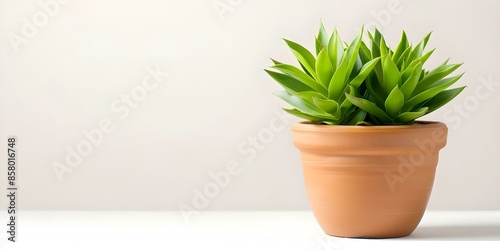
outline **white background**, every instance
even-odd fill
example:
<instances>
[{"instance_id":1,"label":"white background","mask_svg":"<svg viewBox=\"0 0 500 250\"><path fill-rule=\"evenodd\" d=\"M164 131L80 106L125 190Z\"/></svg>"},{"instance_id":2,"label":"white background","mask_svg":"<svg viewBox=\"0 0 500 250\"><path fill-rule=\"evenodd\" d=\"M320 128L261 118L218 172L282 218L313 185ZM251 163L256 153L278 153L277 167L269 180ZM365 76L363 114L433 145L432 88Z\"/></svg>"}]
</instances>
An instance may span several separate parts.
<instances>
[{"instance_id":1,"label":"white background","mask_svg":"<svg viewBox=\"0 0 500 250\"><path fill-rule=\"evenodd\" d=\"M281 38L297 41L311 49L321 19L330 32L336 26L344 40L351 41L362 25L379 27L394 47L403 28L415 44L433 30L428 48L438 48L426 66L435 66L450 57L452 62L465 62L460 71L467 71L458 85L468 85L467 89L454 101L425 119L443 121L449 125L449 143L442 152L429 209L500 209L500 167L498 161L500 146L500 119L498 111L500 104L500 1L413 1L409 0L345 1L184 0L172 1L150 0L137 1L99 0L39 1L56 3L49 14L38 1L1 0L0 5L0 150L5 152L7 136L15 135L18 139L20 209L66 209L93 210L102 209L175 210L182 204L195 207L196 191L215 184L209 174L222 172L228 163L237 162L243 170L231 178L227 186L212 191L212 197L197 205L200 210L278 210L308 209L298 151L291 144L290 125L298 119L276 115L285 104L271 94L281 88L263 70L271 64L269 57L288 62L294 59ZM87 139L82 132L98 129L102 119L111 122L114 129L75 166L59 180L53 167L56 161L64 165L68 151ZM143 79L149 76L148 67L170 73L131 109L120 98L140 90ZM1 152L0 188L6 187L6 154ZM260 136L265 140L258 148L249 146L251 138ZM36 27L27 37L24 18ZM281 131L269 133L270 123L283 127ZM119 112L110 108L114 104L123 109ZM3 195L0 206L7 207Z\"/></svg>"}]
</instances>

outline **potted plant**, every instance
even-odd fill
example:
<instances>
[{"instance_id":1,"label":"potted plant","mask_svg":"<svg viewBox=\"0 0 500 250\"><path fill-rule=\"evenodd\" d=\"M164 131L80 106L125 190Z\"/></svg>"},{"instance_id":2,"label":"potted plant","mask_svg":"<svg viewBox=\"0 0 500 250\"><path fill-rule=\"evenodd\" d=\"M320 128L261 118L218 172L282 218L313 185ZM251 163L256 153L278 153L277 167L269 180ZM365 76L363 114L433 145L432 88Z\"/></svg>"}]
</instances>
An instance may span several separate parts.
<instances>
[{"instance_id":1,"label":"potted plant","mask_svg":"<svg viewBox=\"0 0 500 250\"><path fill-rule=\"evenodd\" d=\"M344 237L382 238L407 236L413 232L424 214L433 185L439 150L446 145L447 126L440 122L414 121L419 117L431 113L457 96L465 87L448 89L464 75L449 76L462 64L451 64L447 61L433 69L425 69L424 64L435 50L425 51L430 34L417 44L411 45L404 30L398 45L394 50L387 45L383 35L377 30L368 33L369 39L363 40L363 31L350 43L343 42L335 29L329 36L322 24L315 40L315 55L295 42L284 39L298 61L298 67L273 60L274 65L266 72L285 89L275 94L293 107L284 111L308 121L293 124L292 131L293 143L300 150L308 198L314 214L323 230L330 235Z\"/></svg>"}]
</instances>

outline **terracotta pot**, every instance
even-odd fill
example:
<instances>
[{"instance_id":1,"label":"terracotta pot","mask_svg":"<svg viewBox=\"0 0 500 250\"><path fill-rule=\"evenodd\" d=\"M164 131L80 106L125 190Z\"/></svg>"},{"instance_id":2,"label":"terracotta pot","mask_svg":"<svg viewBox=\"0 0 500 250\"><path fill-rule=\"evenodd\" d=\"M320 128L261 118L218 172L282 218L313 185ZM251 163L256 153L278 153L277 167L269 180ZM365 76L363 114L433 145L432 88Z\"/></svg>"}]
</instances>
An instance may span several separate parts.
<instances>
[{"instance_id":1,"label":"terracotta pot","mask_svg":"<svg viewBox=\"0 0 500 250\"><path fill-rule=\"evenodd\" d=\"M414 125L394 126L340 126L316 125L304 122L295 124L292 128L293 141L295 146L300 149L306 187L311 207L318 222L325 232L330 235L344 237L379 238L401 237L411 234L419 223L425 211L433 185L439 150L446 145L447 129L445 124L437 122L421 122Z\"/></svg>"}]
</instances>

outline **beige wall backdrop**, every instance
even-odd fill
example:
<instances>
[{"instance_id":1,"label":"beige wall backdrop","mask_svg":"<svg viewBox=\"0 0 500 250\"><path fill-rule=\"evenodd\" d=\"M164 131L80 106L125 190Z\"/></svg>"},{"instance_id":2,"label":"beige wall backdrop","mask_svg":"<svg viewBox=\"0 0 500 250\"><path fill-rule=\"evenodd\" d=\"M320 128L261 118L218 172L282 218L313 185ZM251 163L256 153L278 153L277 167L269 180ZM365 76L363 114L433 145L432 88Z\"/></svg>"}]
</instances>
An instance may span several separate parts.
<instances>
[{"instance_id":1,"label":"beige wall backdrop","mask_svg":"<svg viewBox=\"0 0 500 250\"><path fill-rule=\"evenodd\" d=\"M500 151L500 1L437 1L385 0L375 1L289 0L285 1L243 0L124 1L112 0L38 0L22 1L0 0L0 163L0 188L6 189L6 141L8 136L17 136L19 201L20 209L40 209L123 210L127 209L182 210L190 216L199 216L204 210L223 210L308 209L298 151L291 144L290 126L296 119L282 113L280 109L286 105L272 94L281 88L262 70L271 64L269 57L284 61L294 59L281 38L288 38L313 48L320 18L330 32L336 26L344 40L352 40L363 23L369 28L377 26L394 46L404 28L412 41L418 42L427 32L434 31L428 47L437 49L427 66L435 66L449 58L454 62L465 62L461 69L466 72L459 84L469 86L457 99L425 119L445 121L449 127L449 144L442 152L429 209L500 209L500 165L498 159ZM6 208L6 197L2 195L0 206Z\"/></svg>"}]
</instances>

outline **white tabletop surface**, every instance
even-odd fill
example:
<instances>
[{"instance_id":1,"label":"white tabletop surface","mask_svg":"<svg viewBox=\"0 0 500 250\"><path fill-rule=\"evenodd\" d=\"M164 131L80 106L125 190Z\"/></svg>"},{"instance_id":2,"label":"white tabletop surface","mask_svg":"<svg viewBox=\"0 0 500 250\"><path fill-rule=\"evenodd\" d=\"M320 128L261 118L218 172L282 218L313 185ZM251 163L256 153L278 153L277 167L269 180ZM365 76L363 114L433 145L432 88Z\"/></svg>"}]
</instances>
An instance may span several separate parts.
<instances>
[{"instance_id":1,"label":"white tabletop surface","mask_svg":"<svg viewBox=\"0 0 500 250\"><path fill-rule=\"evenodd\" d=\"M434 247L431 249L500 249L500 211L428 211L416 231L408 237L392 239L350 239L331 237L324 234L310 211L296 211L212 212L204 211L190 217L190 222L186 223L180 213L176 211L159 212L103 211L19 211L17 243L7 242L6 226L4 222L0 239L0 249L151 249L280 249L337 250L360 249L422 249L422 247ZM7 211L0 211L5 216Z\"/></svg>"}]
</instances>

